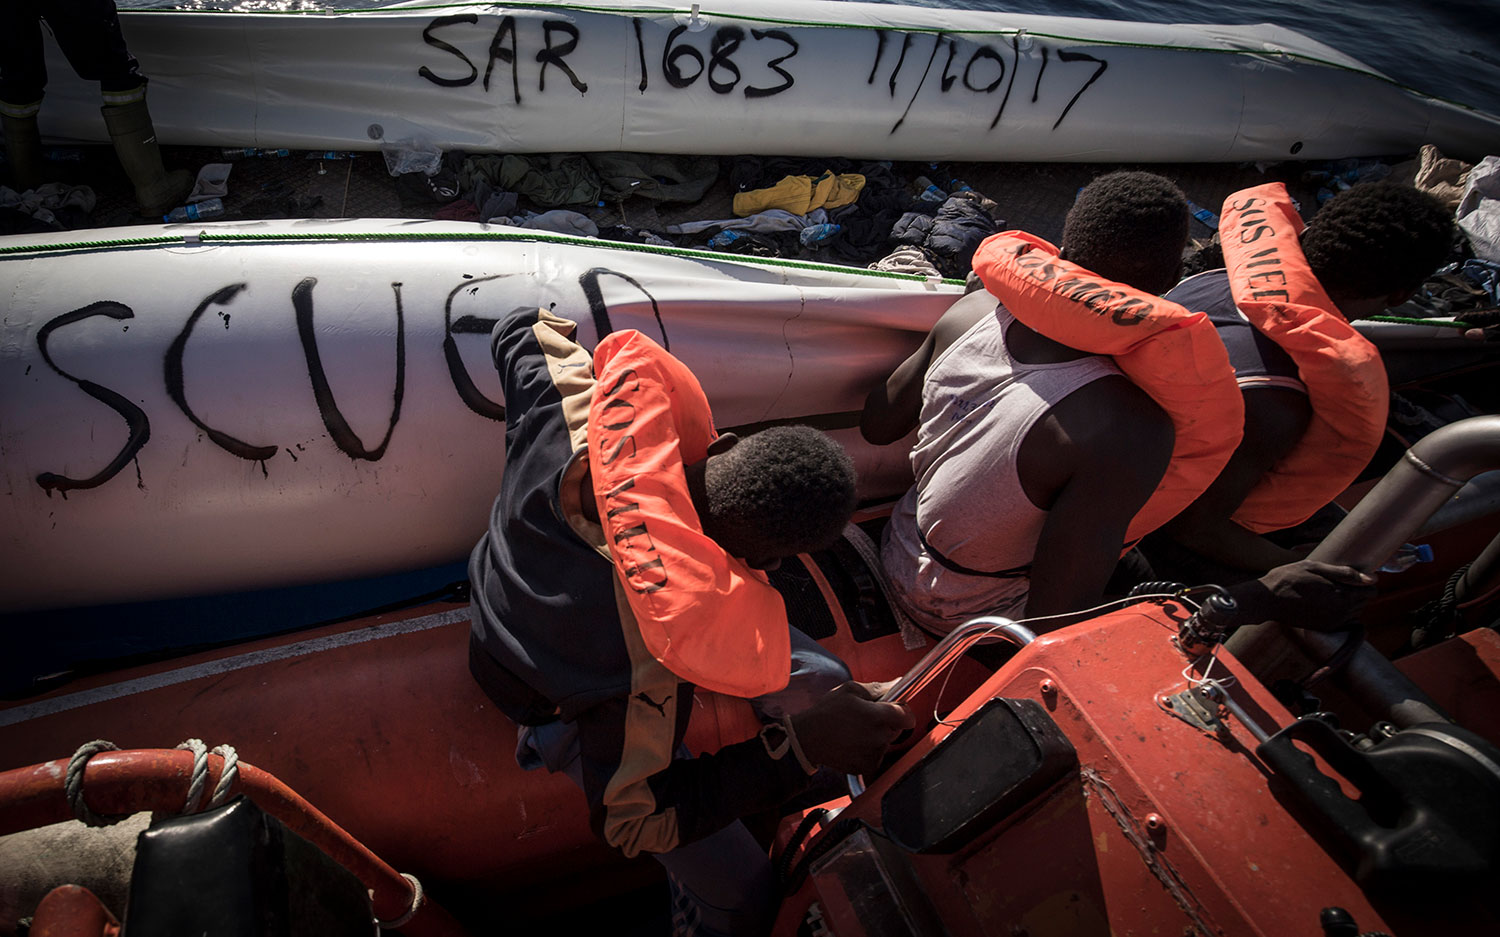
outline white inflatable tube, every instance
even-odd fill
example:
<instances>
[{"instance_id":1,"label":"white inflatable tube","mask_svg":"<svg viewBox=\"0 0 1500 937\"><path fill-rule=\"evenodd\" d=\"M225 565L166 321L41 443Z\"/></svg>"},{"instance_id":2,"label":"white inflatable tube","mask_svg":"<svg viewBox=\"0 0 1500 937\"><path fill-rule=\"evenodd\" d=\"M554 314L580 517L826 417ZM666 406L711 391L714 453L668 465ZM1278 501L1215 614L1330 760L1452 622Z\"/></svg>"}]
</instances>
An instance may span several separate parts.
<instances>
[{"instance_id":1,"label":"white inflatable tube","mask_svg":"<svg viewBox=\"0 0 1500 937\"><path fill-rule=\"evenodd\" d=\"M318 222L107 229L88 232L90 247L66 233L9 238L0 253L0 292L7 304L0 330L0 532L0 611L211 593L379 574L462 559L483 529L503 465L503 402L486 340L492 320L517 307L548 307L579 322L586 346L611 329L637 328L671 348L702 378L721 428L801 419L828 428L854 453L866 494L897 494L909 479L904 447L865 447L853 426L867 390L911 349L962 288L956 283L781 261L744 262L702 252L634 250L516 229L446 222Z\"/></svg>"},{"instance_id":2,"label":"white inflatable tube","mask_svg":"<svg viewBox=\"0 0 1500 937\"><path fill-rule=\"evenodd\" d=\"M1500 149L1500 119L1412 92L1326 45L1279 27L1167 25L816 0L713 0L692 5L530 3L523 6L422 4L336 15L126 11L120 15L128 43L150 78L150 103L160 141L175 144L369 150L384 142L421 139L442 148L481 152L627 151L673 153L790 155L912 160L1217 161L1332 158L1409 153L1425 142L1471 161ZM106 141L96 85L79 80L54 46L42 129L51 139Z\"/></svg>"}]
</instances>

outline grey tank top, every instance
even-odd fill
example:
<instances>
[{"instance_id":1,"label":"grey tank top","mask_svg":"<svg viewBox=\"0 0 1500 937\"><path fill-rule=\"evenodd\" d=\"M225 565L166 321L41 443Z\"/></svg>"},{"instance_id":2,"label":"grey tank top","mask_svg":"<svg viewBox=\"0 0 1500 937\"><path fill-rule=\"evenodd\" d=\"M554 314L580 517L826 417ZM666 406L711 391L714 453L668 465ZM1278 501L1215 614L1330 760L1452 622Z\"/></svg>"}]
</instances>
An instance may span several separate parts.
<instances>
[{"instance_id":1,"label":"grey tank top","mask_svg":"<svg viewBox=\"0 0 1500 937\"><path fill-rule=\"evenodd\" d=\"M1027 499L1017 474L1017 453L1028 431L1048 410L1074 391L1095 380L1120 373L1109 357L1093 356L1053 364L1022 364L1010 357L1004 334L1015 319L999 304L993 315L984 317L930 364L924 380L917 442L910 457L916 482L895 507L882 544L882 562L902 608L923 627L943 634L970 618L988 614L1020 615L1029 586L1028 570L1047 514Z\"/></svg>"}]
</instances>

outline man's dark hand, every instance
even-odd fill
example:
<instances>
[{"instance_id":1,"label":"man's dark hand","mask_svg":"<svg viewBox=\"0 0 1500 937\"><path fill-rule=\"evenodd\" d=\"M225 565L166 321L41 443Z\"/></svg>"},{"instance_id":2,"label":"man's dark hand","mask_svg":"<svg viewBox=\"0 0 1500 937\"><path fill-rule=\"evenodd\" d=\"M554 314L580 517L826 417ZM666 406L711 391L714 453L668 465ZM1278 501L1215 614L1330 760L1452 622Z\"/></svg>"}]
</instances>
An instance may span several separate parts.
<instances>
[{"instance_id":1,"label":"man's dark hand","mask_svg":"<svg viewBox=\"0 0 1500 937\"><path fill-rule=\"evenodd\" d=\"M1350 567L1309 560L1300 560L1271 570L1257 580L1234 586L1229 590L1241 608L1238 617L1243 623L1277 621L1285 625L1325 632L1344 630L1357 611L1375 595L1375 577Z\"/></svg>"},{"instance_id":2,"label":"man's dark hand","mask_svg":"<svg viewBox=\"0 0 1500 937\"><path fill-rule=\"evenodd\" d=\"M828 767L842 773L861 775L874 773L893 740L902 732L915 726L914 716L904 704L878 702L879 697L888 689L889 684L848 681L832 690L803 712L791 717L792 728L808 760L816 765Z\"/></svg>"}]
</instances>

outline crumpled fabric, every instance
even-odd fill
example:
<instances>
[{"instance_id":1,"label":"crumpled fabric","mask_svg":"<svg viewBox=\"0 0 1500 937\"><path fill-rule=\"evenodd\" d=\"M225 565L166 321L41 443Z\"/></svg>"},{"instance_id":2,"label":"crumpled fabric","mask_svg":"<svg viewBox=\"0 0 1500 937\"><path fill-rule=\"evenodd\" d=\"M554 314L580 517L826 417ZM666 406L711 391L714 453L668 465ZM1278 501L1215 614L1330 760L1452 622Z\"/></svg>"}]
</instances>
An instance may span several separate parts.
<instances>
[{"instance_id":1,"label":"crumpled fabric","mask_svg":"<svg viewBox=\"0 0 1500 937\"><path fill-rule=\"evenodd\" d=\"M1447 268L1443 273L1451 269L1485 291L1488 297L1488 306L1500 306L1500 262L1477 259L1469 259L1454 268Z\"/></svg>"},{"instance_id":2,"label":"crumpled fabric","mask_svg":"<svg viewBox=\"0 0 1500 937\"><path fill-rule=\"evenodd\" d=\"M677 247L674 243L649 230L633 226L616 224L599 228L599 236L603 239L629 243L634 243L665 247Z\"/></svg>"},{"instance_id":3,"label":"crumpled fabric","mask_svg":"<svg viewBox=\"0 0 1500 937\"><path fill-rule=\"evenodd\" d=\"M868 265L868 269L889 272L893 272L933 277L942 276L925 250L915 246L906 246L897 249L879 260Z\"/></svg>"},{"instance_id":4,"label":"crumpled fabric","mask_svg":"<svg viewBox=\"0 0 1500 937\"><path fill-rule=\"evenodd\" d=\"M1460 263L1451 263L1435 272L1411 298L1408 302L1392 310L1393 314L1418 318L1454 318L1469 319L1474 311L1490 309L1500 305L1500 263L1471 258Z\"/></svg>"},{"instance_id":5,"label":"crumpled fabric","mask_svg":"<svg viewBox=\"0 0 1500 937\"><path fill-rule=\"evenodd\" d=\"M1486 157L1473 167L1469 175L1463 194L1456 211L1457 222L1471 243L1475 256L1483 260L1500 262L1500 156L1491 155Z\"/></svg>"},{"instance_id":6,"label":"crumpled fabric","mask_svg":"<svg viewBox=\"0 0 1500 937\"><path fill-rule=\"evenodd\" d=\"M232 163L209 163L200 167L192 190L186 200L189 204L215 197L224 197L228 195L228 179L233 167Z\"/></svg>"},{"instance_id":7,"label":"crumpled fabric","mask_svg":"<svg viewBox=\"0 0 1500 937\"><path fill-rule=\"evenodd\" d=\"M587 153L584 157L599 177L602 198L610 202L636 196L663 202L696 202L704 196L718 178L719 164L717 157L619 152Z\"/></svg>"},{"instance_id":8,"label":"crumpled fabric","mask_svg":"<svg viewBox=\"0 0 1500 937\"><path fill-rule=\"evenodd\" d=\"M465 199L457 199L436 209L432 214L435 219L472 222L482 220L478 206Z\"/></svg>"},{"instance_id":9,"label":"crumpled fabric","mask_svg":"<svg viewBox=\"0 0 1500 937\"><path fill-rule=\"evenodd\" d=\"M897 177L889 165L876 162L867 162L859 165L856 170L867 179L857 203L829 211L830 221L844 226L840 240L830 246L840 262L860 265L867 264L881 257L890 250L889 236L893 225L913 204L913 198L905 182Z\"/></svg>"},{"instance_id":10,"label":"crumpled fabric","mask_svg":"<svg viewBox=\"0 0 1500 937\"><path fill-rule=\"evenodd\" d=\"M671 234L693 234L710 230L739 230L760 233L771 233L781 231L799 231L811 225L827 223L829 219L827 212L820 208L804 214L798 214L782 209L770 209L741 218L691 221L667 226L666 231Z\"/></svg>"},{"instance_id":11,"label":"crumpled fabric","mask_svg":"<svg viewBox=\"0 0 1500 937\"><path fill-rule=\"evenodd\" d=\"M558 207L638 197L661 202L694 202L700 200L717 179L719 168L717 157L617 152L578 154L522 155L472 155L465 159L460 177L460 189L479 205L488 192L484 189L514 191L542 207Z\"/></svg>"},{"instance_id":12,"label":"crumpled fabric","mask_svg":"<svg viewBox=\"0 0 1500 937\"><path fill-rule=\"evenodd\" d=\"M473 155L466 157L459 174L458 185L460 192L473 192L481 180L489 183L493 188L517 193L528 198L537 205L550 208L562 206L593 203L599 201L601 189L598 175L581 154L558 154L523 156L511 154L503 156Z\"/></svg>"},{"instance_id":13,"label":"crumpled fabric","mask_svg":"<svg viewBox=\"0 0 1500 937\"><path fill-rule=\"evenodd\" d=\"M890 229L890 239L893 243L911 246L919 246L925 244L932 231L934 214L914 211L903 214Z\"/></svg>"},{"instance_id":14,"label":"crumpled fabric","mask_svg":"<svg viewBox=\"0 0 1500 937\"><path fill-rule=\"evenodd\" d=\"M479 208L479 220L484 221L503 216L514 215L518 206L518 194L497 189L487 180L481 178L476 182L472 191L465 191L464 196Z\"/></svg>"},{"instance_id":15,"label":"crumpled fabric","mask_svg":"<svg viewBox=\"0 0 1500 937\"><path fill-rule=\"evenodd\" d=\"M48 183L21 193L7 187L0 187L0 207L27 216L51 229L60 230L76 227L85 222L97 203L97 198L92 188L85 186L72 186L62 183Z\"/></svg>"},{"instance_id":16,"label":"crumpled fabric","mask_svg":"<svg viewBox=\"0 0 1500 937\"><path fill-rule=\"evenodd\" d=\"M1003 227L1003 220L996 217L997 207L994 202L971 190L948 197L934 217L933 228L925 246L936 256L938 267L948 276L964 278L972 267L972 258L980 243Z\"/></svg>"},{"instance_id":17,"label":"crumpled fabric","mask_svg":"<svg viewBox=\"0 0 1500 937\"><path fill-rule=\"evenodd\" d=\"M556 209L541 213L528 212L520 216L495 218L492 222L523 228L546 231L574 236L599 237L599 229L596 223L583 214L568 210Z\"/></svg>"},{"instance_id":18,"label":"crumpled fabric","mask_svg":"<svg viewBox=\"0 0 1500 937\"><path fill-rule=\"evenodd\" d=\"M1390 181L1411 185L1436 197L1451 211L1457 208L1463 195L1468 177L1473 167L1464 161L1443 156L1436 146L1427 143L1420 148L1417 158L1391 168Z\"/></svg>"},{"instance_id":19,"label":"crumpled fabric","mask_svg":"<svg viewBox=\"0 0 1500 937\"><path fill-rule=\"evenodd\" d=\"M865 184L865 176L855 173L836 174L831 171L825 171L818 176L786 176L773 186L737 193L733 200L733 212L740 217L771 209L780 209L803 215L817 208L832 209L855 203Z\"/></svg>"},{"instance_id":20,"label":"crumpled fabric","mask_svg":"<svg viewBox=\"0 0 1500 937\"><path fill-rule=\"evenodd\" d=\"M900 217L891 230L892 243L924 249L944 277L963 278L971 271L973 254L982 241L1003 228L1004 222L998 216L998 205L971 189L951 196L931 215L920 212L909 212Z\"/></svg>"}]
</instances>

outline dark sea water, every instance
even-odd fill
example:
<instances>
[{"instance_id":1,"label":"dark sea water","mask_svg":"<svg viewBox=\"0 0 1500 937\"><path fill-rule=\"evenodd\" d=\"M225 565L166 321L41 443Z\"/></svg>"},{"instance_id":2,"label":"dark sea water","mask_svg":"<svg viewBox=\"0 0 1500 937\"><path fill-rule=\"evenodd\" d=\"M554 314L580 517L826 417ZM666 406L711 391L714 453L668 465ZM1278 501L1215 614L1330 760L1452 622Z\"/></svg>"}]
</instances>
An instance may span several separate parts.
<instances>
[{"instance_id":1,"label":"dark sea water","mask_svg":"<svg viewBox=\"0 0 1500 937\"><path fill-rule=\"evenodd\" d=\"M1424 92L1500 115L1500 0L1244 0L1228 3L1217 0L1055 0L1051 2L1017 3L1004 0L903 0L910 5L946 7L1165 23L1274 24L1300 31L1358 59L1396 81ZM378 0L117 0L119 7L273 11L374 8L389 4Z\"/></svg>"}]
</instances>

